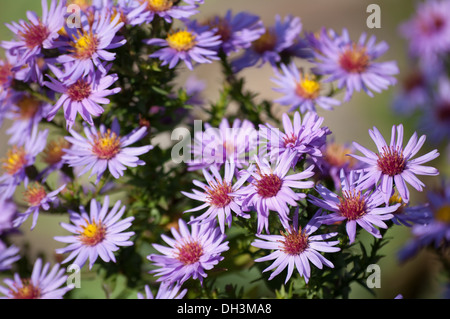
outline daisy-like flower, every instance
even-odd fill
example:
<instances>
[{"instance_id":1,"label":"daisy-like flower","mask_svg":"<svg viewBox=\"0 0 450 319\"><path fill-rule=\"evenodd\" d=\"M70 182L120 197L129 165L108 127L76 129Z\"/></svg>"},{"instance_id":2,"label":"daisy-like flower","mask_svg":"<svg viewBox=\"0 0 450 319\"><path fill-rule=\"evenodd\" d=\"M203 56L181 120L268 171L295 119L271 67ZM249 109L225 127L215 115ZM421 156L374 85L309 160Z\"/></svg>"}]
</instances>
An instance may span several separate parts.
<instances>
[{"instance_id":1,"label":"daisy-like flower","mask_svg":"<svg viewBox=\"0 0 450 319\"><path fill-rule=\"evenodd\" d=\"M69 131L75 122L78 112L88 124L93 125L93 121L92 116L100 116L105 111L99 104L109 104L110 100L105 97L120 92L121 88L117 87L112 89L108 89L118 78L117 74L104 75L99 71L90 74L73 82L63 80L63 75L61 71L56 68L51 68L53 72L57 76L58 80L49 76L50 82L46 81L44 84L56 93L60 93L61 95L56 103L49 111L47 115L47 120L50 121L55 117L58 111L62 106L64 110L64 116L66 120L66 127Z\"/></svg>"},{"instance_id":2,"label":"daisy-like flower","mask_svg":"<svg viewBox=\"0 0 450 319\"><path fill-rule=\"evenodd\" d=\"M303 229L298 225L298 207L293 219L293 223L291 227L285 229L285 232L281 231L281 235L256 235L258 238L251 245L262 249L274 250L269 255L256 259L255 262L263 262L275 260L272 265L263 270L265 272L274 269L269 278L271 280L282 272L287 266L287 275L285 281L286 284L291 277L295 268L308 284L311 273L310 261L315 266L321 270L325 264L329 268L334 268L333 264L323 256L320 252L327 252L327 253L340 251L340 248L334 246L338 244L340 240L332 241L326 241L339 233L333 233L317 235L311 235L317 231L321 224L317 217L321 214L320 209L312 218Z\"/></svg>"},{"instance_id":3,"label":"daisy-like flower","mask_svg":"<svg viewBox=\"0 0 450 319\"><path fill-rule=\"evenodd\" d=\"M275 168L272 168L266 159L261 159L255 155L256 168L253 164L246 170L251 176L249 184L234 193L243 200L242 205L244 208L256 210L258 218L257 231L259 235L264 229L269 234L269 214L270 210L277 212L281 222L285 228L289 227L289 209L288 204L295 207L298 201L306 197L306 194L294 192L291 188L304 189L312 188L315 182L309 181L300 181L314 175L313 170L314 166L311 166L302 172L294 174L288 175L287 174L292 166L292 162L296 156L296 152L285 152L275 163ZM241 178L249 178L245 175Z\"/></svg>"},{"instance_id":4,"label":"daisy-like flower","mask_svg":"<svg viewBox=\"0 0 450 319\"><path fill-rule=\"evenodd\" d=\"M321 126L325 118L320 117L314 112L310 112L306 113L302 120L299 112L295 112L292 122L287 113L282 114L283 131L269 124L264 125L260 125L260 137L263 142L259 144L260 152L268 151L272 161L276 161L284 152L292 152L296 153L292 166L294 167L299 159L304 155L307 154L313 157L322 157L321 147L326 143L326 136L332 133L327 127ZM264 149L264 143L265 145L266 149Z\"/></svg>"},{"instance_id":5,"label":"daisy-like flower","mask_svg":"<svg viewBox=\"0 0 450 319\"><path fill-rule=\"evenodd\" d=\"M48 129L42 131L38 131L38 127L34 126L31 135L22 147L15 145L7 151L5 158L1 160L1 166L4 173L0 178L0 189L2 193L0 196L2 199L9 198L13 195L16 188L19 184L23 182L27 185L28 179L26 172L26 168L34 164L36 157L45 147L48 134Z\"/></svg>"},{"instance_id":6,"label":"daisy-like flower","mask_svg":"<svg viewBox=\"0 0 450 319\"><path fill-rule=\"evenodd\" d=\"M117 31L125 24L119 21L121 15L116 15L112 18L109 10L97 10L92 24L87 23L81 28L73 29L77 32L69 35L73 38L69 44L72 49L68 49L69 53L60 56L56 58L56 62L65 64L66 68L62 79L74 82L99 70L102 74L106 74L107 70L104 66L105 61L110 62L115 59L115 53L108 51L124 45L126 40L116 36Z\"/></svg>"},{"instance_id":7,"label":"daisy-like flower","mask_svg":"<svg viewBox=\"0 0 450 319\"><path fill-rule=\"evenodd\" d=\"M204 222L209 223L217 217L222 234L225 232L224 226L225 222L230 228L232 220L232 210L238 217L249 218L250 216L242 211L241 202L231 194L235 192L246 182L246 179L241 177L237 183L232 184L235 170L235 163L226 162L224 176L223 179L216 167L210 166L210 173L205 169L203 169L203 174L206 180L207 184L196 180L193 181L194 185L202 188L203 192L193 189L193 193L181 192L186 196L192 199L200 201L205 204L183 212L186 213L197 211L208 208L206 212L191 221L194 222Z\"/></svg>"},{"instance_id":8,"label":"daisy-like flower","mask_svg":"<svg viewBox=\"0 0 450 319\"><path fill-rule=\"evenodd\" d=\"M377 146L378 152L377 154L355 142L353 143L354 147L362 153L365 157L351 154L351 156L367 164L367 167L362 170L364 176L361 176L360 189L364 189L376 185L380 182L380 188L387 204L392 194L394 184L405 204L409 202L410 193L406 183L410 184L418 191L422 191L425 185L414 175L439 175L437 168L421 165L436 158L440 155L436 149L415 159L411 159L419 152L427 137L423 135L418 139L415 131L405 147L403 147L403 125L392 126L391 139L389 146L378 129L374 126L373 130L369 130L369 134Z\"/></svg>"},{"instance_id":9,"label":"daisy-like flower","mask_svg":"<svg viewBox=\"0 0 450 319\"><path fill-rule=\"evenodd\" d=\"M67 153L62 157L70 167L84 167L77 175L80 176L91 170L90 177L97 175L97 184L102 176L107 169L116 180L125 174L126 167L135 167L139 165L145 165L144 161L140 160L137 156L144 154L154 148L150 145L138 147L128 147L143 138L147 133L147 127L143 126L134 130L126 136L120 136L120 126L117 120L114 120L111 128L107 129L102 123L98 131L96 127L84 127L85 138L73 130L69 130L72 136L65 139L72 144L72 148L63 150Z\"/></svg>"},{"instance_id":10,"label":"daisy-like flower","mask_svg":"<svg viewBox=\"0 0 450 319\"><path fill-rule=\"evenodd\" d=\"M65 294L73 288L73 285L66 285L68 276L65 273L65 269L61 268L59 264L55 264L50 271L50 263L43 264L42 259L38 258L35 262L33 268L30 278L22 278L16 273L13 279L8 278L3 280L8 287L0 286L0 293L4 295L1 299L62 299Z\"/></svg>"},{"instance_id":11,"label":"daisy-like flower","mask_svg":"<svg viewBox=\"0 0 450 319\"><path fill-rule=\"evenodd\" d=\"M11 265L22 257L19 254L20 249L14 245L12 245L8 247L0 240L0 272L3 271L11 269Z\"/></svg>"},{"instance_id":12,"label":"daisy-like flower","mask_svg":"<svg viewBox=\"0 0 450 319\"><path fill-rule=\"evenodd\" d=\"M275 25L265 29L265 33L260 36L257 40L253 41L250 47L246 49L242 56L239 57L232 61L232 65L234 72L238 72L244 68L256 65L261 66L266 63L270 63L274 67L281 59L280 53L293 45L301 32L302 26L300 18L291 16L286 16L283 20L279 15L275 15Z\"/></svg>"},{"instance_id":13,"label":"daisy-like flower","mask_svg":"<svg viewBox=\"0 0 450 319\"><path fill-rule=\"evenodd\" d=\"M315 66L314 71L316 74L329 76L324 81L330 82L337 81L337 86L340 90L345 88L345 101L349 101L354 92L358 92L364 90L369 96L373 96L372 91L380 92L395 84L397 80L392 76L399 73L398 67L395 61L379 62L374 61L385 53L389 47L386 42L375 43L376 39L374 35L368 39L366 33L362 34L357 42L353 42L350 38L347 30L345 28L341 36L331 37L325 31L321 32L319 50L315 50L313 62Z\"/></svg>"},{"instance_id":14,"label":"daisy-like flower","mask_svg":"<svg viewBox=\"0 0 450 319\"><path fill-rule=\"evenodd\" d=\"M195 130L192 151L193 158L187 162L188 170L194 170L206 168L213 165L219 168L226 162L231 162L235 163L237 168L242 168L244 164L248 164L250 156L249 154L256 149L257 145L258 132L255 129L253 123L248 120L235 119L231 125L228 120L224 116L218 128L213 127L208 123L204 123L205 131Z\"/></svg>"},{"instance_id":15,"label":"daisy-like flower","mask_svg":"<svg viewBox=\"0 0 450 319\"><path fill-rule=\"evenodd\" d=\"M351 245L355 240L358 225L377 238L381 238L380 232L375 226L382 228L387 228L387 225L383 221L393 219L392 213L396 211L400 205L399 203L389 206L380 206L385 203L382 194L378 191L367 190L365 191L358 189L357 181L359 177L357 173L353 171L346 175L341 171L341 184L342 186L340 195L334 193L320 184L315 188L322 198L322 200L310 194L310 202L319 207L332 212L331 214L320 216L321 223L329 225L346 221L346 231Z\"/></svg>"},{"instance_id":16,"label":"daisy-like flower","mask_svg":"<svg viewBox=\"0 0 450 319\"><path fill-rule=\"evenodd\" d=\"M400 204L398 208L393 214L392 222L397 225L403 225L409 227L415 224L427 224L430 220L432 218L432 214L428 203L420 205L414 206L409 206L409 204L404 203L397 190L397 188L394 193L391 197L389 201L389 205Z\"/></svg>"},{"instance_id":17,"label":"daisy-like flower","mask_svg":"<svg viewBox=\"0 0 450 319\"><path fill-rule=\"evenodd\" d=\"M298 108L302 114L308 111L316 111L316 105L317 105L326 110L332 110L334 106L340 105L341 102L333 98L323 94L323 90L324 84L322 80L317 80L315 74L310 74L300 71L293 61L287 66L284 64L280 64L281 72L277 71L279 70L274 68L275 76L272 81L279 86L273 90L283 94L283 97L277 99L274 101L283 105L290 106L290 112Z\"/></svg>"},{"instance_id":18,"label":"daisy-like flower","mask_svg":"<svg viewBox=\"0 0 450 319\"><path fill-rule=\"evenodd\" d=\"M41 121L47 114L51 107L51 104L41 101L29 94L20 92L15 94L9 100L11 104L9 109L5 117L12 121L11 127L5 132L12 136L7 143L22 146L31 134L33 127L39 124Z\"/></svg>"},{"instance_id":19,"label":"daisy-like flower","mask_svg":"<svg viewBox=\"0 0 450 319\"><path fill-rule=\"evenodd\" d=\"M246 49L250 47L252 42L253 42L260 38L262 34L264 34L265 30L264 26L259 16L244 12L240 12L235 15L233 15L231 10L228 10L224 17L216 16L204 23L209 27L216 30L216 34L220 35L222 42L220 46L225 54L229 55L242 49Z\"/></svg>"},{"instance_id":20,"label":"daisy-like flower","mask_svg":"<svg viewBox=\"0 0 450 319\"><path fill-rule=\"evenodd\" d=\"M147 45L153 45L163 47L149 56L151 58L158 58L162 61L161 65L163 66L167 65L171 69L175 67L181 59L189 69L193 70L193 62L202 63L212 63L212 60L218 60L217 51L212 49L213 48L221 44L220 36L215 34L215 32L210 30L197 33L194 29L185 28L171 33L164 39L155 38L144 41Z\"/></svg>"},{"instance_id":21,"label":"daisy-like flower","mask_svg":"<svg viewBox=\"0 0 450 319\"><path fill-rule=\"evenodd\" d=\"M145 23L151 23L157 15L162 18L167 22L170 23L175 19L185 19L197 13L198 14L197 5L184 1L187 4L182 5L183 1L165 0L132 0L127 3L127 19L131 25L139 25Z\"/></svg>"},{"instance_id":22,"label":"daisy-like flower","mask_svg":"<svg viewBox=\"0 0 450 319\"><path fill-rule=\"evenodd\" d=\"M55 47L55 41L59 36L58 32L64 26L66 9L65 4L65 0L58 2L55 0L51 0L50 7L48 7L47 0L42 0L42 17L39 17L36 13L29 11L27 13L28 22L22 20L18 23L6 24L7 27L16 35L17 39L10 41L3 41L1 46L11 54L17 57L15 68L23 68L24 65L28 65L30 72L36 72L34 78L43 79L38 66L40 56L43 49L51 49Z\"/></svg>"},{"instance_id":23,"label":"daisy-like flower","mask_svg":"<svg viewBox=\"0 0 450 319\"><path fill-rule=\"evenodd\" d=\"M37 183L32 184L34 185L29 184L24 194L24 200L28 205L29 207L24 213L18 214L17 218L14 221L14 227L18 227L26 221L30 215L33 215L31 229L34 229L36 225L40 210L42 209L46 211L50 209L50 204L57 200L57 195L64 189L66 185L63 185L57 189L51 192L47 193L43 185Z\"/></svg>"},{"instance_id":24,"label":"daisy-like flower","mask_svg":"<svg viewBox=\"0 0 450 319\"><path fill-rule=\"evenodd\" d=\"M199 279L202 284L204 278L208 277L206 271L210 270L224 258L221 254L229 249L228 245L228 241L223 241L227 238L216 225L215 219L209 223L192 223L190 231L187 224L184 220L179 219L178 226L178 230L173 227L171 231L173 239L163 234L161 237L170 247L163 246L158 244L153 244L153 247L164 255L152 254L147 257L157 268L149 272L161 277L156 281L166 281L169 283L177 283L181 285L190 278Z\"/></svg>"},{"instance_id":25,"label":"daisy-like flower","mask_svg":"<svg viewBox=\"0 0 450 319\"><path fill-rule=\"evenodd\" d=\"M450 22L448 18L450 14L450 3L447 1L428 0L418 4L415 14L411 19L401 25L399 29L401 34L409 43L409 51L412 56L418 58L423 61L426 65L435 64L440 56L450 52Z\"/></svg>"},{"instance_id":26,"label":"daisy-like flower","mask_svg":"<svg viewBox=\"0 0 450 319\"><path fill-rule=\"evenodd\" d=\"M149 286L145 284L145 296L141 293L137 294L138 299L183 299L187 292L187 289L182 289L184 290L180 291L181 287L181 285L176 284L174 285L167 282L162 282L159 287L157 294L154 296Z\"/></svg>"},{"instance_id":27,"label":"daisy-like flower","mask_svg":"<svg viewBox=\"0 0 450 319\"><path fill-rule=\"evenodd\" d=\"M56 253L61 254L70 253L62 263L66 263L74 259L73 263L82 268L89 257L89 269L91 269L99 256L105 262L116 262L116 258L114 252L118 250L120 246L132 246L133 242L128 239L135 234L132 232L122 232L131 226L135 217L129 217L119 220L125 212L125 206L121 206L121 200L117 201L111 210L109 210L109 196L105 196L104 201L102 205L94 199L91 199L89 215L86 211L84 207L80 206L80 213L69 211L71 224L61 223L63 228L74 234L67 236L55 236L54 240L69 244L64 248L56 249Z\"/></svg>"}]
</instances>

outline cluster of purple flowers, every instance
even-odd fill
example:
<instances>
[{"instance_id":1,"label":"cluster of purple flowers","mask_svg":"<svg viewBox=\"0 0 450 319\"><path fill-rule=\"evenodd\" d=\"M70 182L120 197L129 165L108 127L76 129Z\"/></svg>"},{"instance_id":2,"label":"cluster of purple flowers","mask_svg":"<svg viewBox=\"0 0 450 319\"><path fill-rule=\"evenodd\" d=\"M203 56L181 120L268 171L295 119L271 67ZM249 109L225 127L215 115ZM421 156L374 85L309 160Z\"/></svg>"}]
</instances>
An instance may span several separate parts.
<instances>
[{"instance_id":1,"label":"cluster of purple flowers","mask_svg":"<svg viewBox=\"0 0 450 319\"><path fill-rule=\"evenodd\" d=\"M70 235L53 237L66 246L56 249L57 255L64 255L61 264L71 263L91 270L97 262L116 263L118 249L135 245L134 236L140 236L133 227L136 219L118 199L110 205L110 196L105 194L110 180L126 179L126 173L139 166L148 165L142 157L155 148L143 139L150 134L151 124L140 123L124 133L119 119L104 110L123 89L117 85L121 72L111 73L119 49L127 45L127 28L147 27L153 23L169 25L165 34L143 40L147 59L153 63L149 68L169 70L184 66L191 72L197 65L221 61L236 75L245 68L269 65L273 71L274 90L283 95L272 102L289 107L278 120L255 123L246 118L222 119L217 128L207 122L193 137L192 158L185 164L190 174L200 173L191 192L181 191L185 198L201 203L195 207L189 205L183 213L199 215L179 219L161 239L167 245L152 243L154 251L146 256L151 265L150 272L161 285L155 297L147 284L138 299L183 298L187 293L184 283L191 279L203 282L209 271L225 259L230 244L227 232L241 221L252 225L255 237L251 245L260 255L254 263L273 262L263 270L272 272L269 281L286 270L285 284L291 279L295 270L308 284L314 268L336 267L324 254L336 253L355 243L360 227L378 239L383 237L380 229L389 228L388 221L413 227L415 238L403 256L431 244L438 246L450 240L450 188L446 185L441 193L431 193L427 204L410 206L412 195L410 188L422 193L426 184L416 176L435 176L440 173L435 167L424 165L440 156L437 148L417 157L427 138L413 133L404 146L404 125L393 125L389 145L376 127L368 131L376 147L375 152L355 142L343 145L335 142L316 108L331 110L363 90L370 98L396 84L397 64L393 61L377 61L390 47L363 32L355 42L345 28L341 34L324 28L317 34L304 32L300 17L276 15L274 25L266 26L258 16L247 12L231 12L203 21L193 19L203 0L102 0L83 6L79 17L70 23L66 0L42 0L42 17L30 11L25 20L6 25L14 34L14 39L0 43L7 59L0 61L0 125L4 119L14 122L8 130L10 149L1 163L0 192L0 271L9 271L20 256L20 248L2 241L11 232L17 231L33 214L31 230L37 226L39 213L53 209L66 210L69 221L59 223ZM418 15L402 27L402 34L410 41L411 53L421 61L420 84L397 100L402 111L413 100L420 104L429 101L426 81L433 77L423 69L441 70L444 56L450 52L449 1L427 1ZM22 279L17 273L0 288L5 298L62 298L73 286L62 287L67 278L59 262L52 268L37 258L30 279ZM433 125L432 139L449 137L450 81L447 74L440 73L435 109L424 121L438 120L439 125ZM84 205L75 206L71 201L74 187L89 171L94 189L83 192L81 197L93 195ZM202 92L188 81L186 91L191 105L202 104L197 97ZM51 130L42 128L48 122L62 127L65 134L59 139L48 140ZM13 203L19 186L26 188L22 199L29 207L23 212ZM35 89L20 92L13 84L15 80ZM309 62L309 69L296 66L298 60ZM49 177L56 172L57 185L52 188ZM341 91L345 93L342 102L335 96ZM36 165L38 156L45 167ZM176 20L182 27L173 28Z\"/></svg>"}]
</instances>

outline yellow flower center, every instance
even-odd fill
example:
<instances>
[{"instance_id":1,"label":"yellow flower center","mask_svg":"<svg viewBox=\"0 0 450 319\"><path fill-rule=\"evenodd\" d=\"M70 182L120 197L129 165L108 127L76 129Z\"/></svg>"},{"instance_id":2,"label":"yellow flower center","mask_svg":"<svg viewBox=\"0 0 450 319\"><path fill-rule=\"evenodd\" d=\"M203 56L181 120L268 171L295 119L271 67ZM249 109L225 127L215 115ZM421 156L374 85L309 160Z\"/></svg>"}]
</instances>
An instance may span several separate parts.
<instances>
[{"instance_id":1,"label":"yellow flower center","mask_svg":"<svg viewBox=\"0 0 450 319\"><path fill-rule=\"evenodd\" d=\"M62 160L62 156L65 155L65 151L62 149L66 149L70 147L70 143L67 141L62 137L61 137L57 140L56 140L49 142L43 152L43 161L48 164L51 165L55 164L61 161Z\"/></svg>"},{"instance_id":2,"label":"yellow flower center","mask_svg":"<svg viewBox=\"0 0 450 319\"><path fill-rule=\"evenodd\" d=\"M30 207L39 206L41 202L45 197L47 195L45 190L43 186L38 183L34 183L36 184L28 187L24 194L24 199L25 201Z\"/></svg>"},{"instance_id":3,"label":"yellow flower center","mask_svg":"<svg viewBox=\"0 0 450 319\"><path fill-rule=\"evenodd\" d=\"M141 0L142 3L147 2L147 6L149 10L156 12L161 12L169 10L173 5L173 1L171 0Z\"/></svg>"},{"instance_id":4,"label":"yellow flower center","mask_svg":"<svg viewBox=\"0 0 450 319\"><path fill-rule=\"evenodd\" d=\"M396 214L400 214L403 212L403 208L406 207L406 203L404 203L397 189L396 188L394 194L390 197L389 202L389 206L391 206L397 204L401 204L398 208L394 213Z\"/></svg>"},{"instance_id":5,"label":"yellow flower center","mask_svg":"<svg viewBox=\"0 0 450 319\"><path fill-rule=\"evenodd\" d=\"M169 46L174 49L178 51L186 51L190 49L196 44L195 40L196 36L190 32L186 30L182 30L180 31L179 31L169 35L166 40L167 40Z\"/></svg>"},{"instance_id":6,"label":"yellow flower center","mask_svg":"<svg viewBox=\"0 0 450 319\"><path fill-rule=\"evenodd\" d=\"M297 83L296 92L297 94L302 97L306 99L314 99L318 97L320 90L321 87L319 82L315 81L312 76L306 75Z\"/></svg>"},{"instance_id":7,"label":"yellow flower center","mask_svg":"<svg viewBox=\"0 0 450 319\"><path fill-rule=\"evenodd\" d=\"M448 204L443 206L436 211L435 216L436 220L446 223L450 223L450 204Z\"/></svg>"},{"instance_id":8,"label":"yellow flower center","mask_svg":"<svg viewBox=\"0 0 450 319\"><path fill-rule=\"evenodd\" d=\"M92 146L92 150L94 154L98 157L102 159L110 159L114 157L120 150L120 137L119 137L108 129L105 134L98 133L98 136L94 140L94 142Z\"/></svg>"},{"instance_id":9,"label":"yellow flower center","mask_svg":"<svg viewBox=\"0 0 450 319\"><path fill-rule=\"evenodd\" d=\"M84 31L79 31L78 29L77 33L78 37L74 36L74 42L71 44L74 48L74 53L77 59L83 60L90 59L97 49L99 41L95 35L91 31L88 33Z\"/></svg>"},{"instance_id":10,"label":"yellow flower center","mask_svg":"<svg viewBox=\"0 0 450 319\"><path fill-rule=\"evenodd\" d=\"M8 150L6 158L2 159L2 167L5 172L10 175L14 175L16 173L21 169L24 168L27 163L26 157L26 153L23 147L19 147L15 146L12 149Z\"/></svg>"},{"instance_id":11,"label":"yellow flower center","mask_svg":"<svg viewBox=\"0 0 450 319\"><path fill-rule=\"evenodd\" d=\"M87 226L82 226L84 232L80 232L80 239L83 244L89 246L94 246L101 242L105 239L106 233L106 228L102 225L101 221L97 224L95 221L91 223L87 222Z\"/></svg>"}]
</instances>

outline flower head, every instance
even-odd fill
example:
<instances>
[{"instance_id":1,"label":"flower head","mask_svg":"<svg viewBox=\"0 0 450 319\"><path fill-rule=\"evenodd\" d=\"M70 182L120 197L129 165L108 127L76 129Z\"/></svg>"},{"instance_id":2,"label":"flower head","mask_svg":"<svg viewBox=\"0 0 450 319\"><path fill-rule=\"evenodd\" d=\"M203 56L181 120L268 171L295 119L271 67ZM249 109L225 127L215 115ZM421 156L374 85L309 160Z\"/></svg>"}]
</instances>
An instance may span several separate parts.
<instances>
[{"instance_id":1,"label":"flower head","mask_svg":"<svg viewBox=\"0 0 450 319\"><path fill-rule=\"evenodd\" d=\"M298 207L293 219L293 223L291 227L285 229L285 232L281 231L281 235L256 235L258 238L251 245L260 248L274 251L267 256L256 259L255 262L262 262L274 260L273 264L265 269L264 272L275 269L269 277L269 281L279 274L287 267L287 273L285 283L290 279L295 268L307 283L311 275L310 261L315 266L320 269L325 265L331 268L335 268L333 264L323 256L320 252L337 252L341 248L335 247L340 241L325 241L337 235L337 233L333 233L317 235L311 235L317 231L321 224L318 218L322 211L318 211L303 229L298 225Z\"/></svg>"},{"instance_id":2,"label":"flower head","mask_svg":"<svg viewBox=\"0 0 450 319\"><path fill-rule=\"evenodd\" d=\"M349 101L355 90L356 91L364 90L369 96L373 96L372 91L380 92L395 84L397 80L392 76L399 72L397 65L394 61L382 62L375 62L375 60L385 53L388 49L388 45L384 42L375 45L376 38L373 36L366 41L367 36L364 32L359 38L358 42L354 42L349 38L348 31L344 29L341 36L330 37L324 30L320 37L320 45L318 45L319 50L314 51L315 58L313 62L315 66L314 70L316 74L329 76L325 81L331 82L336 81L339 89L346 89L345 101Z\"/></svg>"},{"instance_id":3,"label":"flower head","mask_svg":"<svg viewBox=\"0 0 450 319\"><path fill-rule=\"evenodd\" d=\"M201 283L207 275L206 270L210 270L224 258L220 254L229 249L227 240L225 243L226 235L221 232L216 226L216 221L214 220L208 223L191 223L191 232L188 228L185 220L179 219L178 226L178 230L172 227L171 232L174 238L163 235L160 237L171 247L167 247L157 244L153 244L153 247L164 255L152 254L147 257L157 268L151 271L160 277L157 281L182 284L190 278L199 279Z\"/></svg>"},{"instance_id":4,"label":"flower head","mask_svg":"<svg viewBox=\"0 0 450 319\"><path fill-rule=\"evenodd\" d=\"M385 198L387 204L392 195L394 183L401 197L405 203L409 203L409 191L406 185L406 182L419 191L423 191L424 184L414 175L438 175L439 173L437 169L423 164L436 158L440 155L436 149L415 159L412 159L418 152L425 142L425 134L418 139L416 133L414 133L404 148L403 145L403 125L392 126L391 140L389 146L379 131L376 127L369 131L370 135L377 147L379 153L375 153L355 142L352 144L366 157L351 154L351 156L367 164L367 167L363 169L363 175L361 178L360 188L364 189L373 186L380 182L380 188Z\"/></svg>"},{"instance_id":5,"label":"flower head","mask_svg":"<svg viewBox=\"0 0 450 319\"><path fill-rule=\"evenodd\" d=\"M122 137L120 134L120 127L116 119L109 130L102 124L98 130L94 127L84 127L85 138L73 130L69 130L72 136L65 139L72 144L71 148L63 150L67 153L62 157L70 167L84 167L78 174L80 176L91 170L91 176L97 175L97 183L107 169L116 179L124 175L125 167L134 167L146 164L136 156L144 154L154 148L150 145L138 147L128 147L143 138L147 133L147 128L144 126L136 129L127 135Z\"/></svg>"},{"instance_id":6,"label":"flower head","mask_svg":"<svg viewBox=\"0 0 450 319\"><path fill-rule=\"evenodd\" d=\"M19 254L20 249L14 245L12 245L8 247L0 240L0 271L3 271L11 269L11 265L22 257Z\"/></svg>"},{"instance_id":7,"label":"flower head","mask_svg":"<svg viewBox=\"0 0 450 319\"><path fill-rule=\"evenodd\" d=\"M9 287L0 286L0 293L4 295L3 299L62 299L67 292L73 288L73 285L66 285L67 279L64 268L60 268L60 264L55 264L50 271L50 263L43 264L40 258L35 261L30 278L22 278L16 273L13 279L4 279L4 283Z\"/></svg>"},{"instance_id":8,"label":"flower head","mask_svg":"<svg viewBox=\"0 0 450 319\"><path fill-rule=\"evenodd\" d=\"M56 236L54 239L61 242L70 244L66 247L57 249L56 252L60 254L70 253L62 263L65 263L75 258L73 263L82 268L89 257L89 268L90 270L99 256L105 262L116 262L115 251L119 250L119 246L132 246L133 242L128 240L135 232L122 232L130 227L134 217L128 217L119 221L125 212L125 206L121 206L121 201L117 201L111 210L109 210L109 197L105 196L104 201L102 205L94 199L91 199L89 215L86 211L84 207L80 206L80 213L69 211L71 224L61 223L63 228L74 234L67 236Z\"/></svg>"},{"instance_id":9,"label":"flower head","mask_svg":"<svg viewBox=\"0 0 450 319\"><path fill-rule=\"evenodd\" d=\"M139 25L145 23L151 23L157 15L162 18L167 22L170 23L175 19L185 19L197 13L198 14L197 5L188 1L184 1L184 2L188 3L183 5L183 1L163 0L133 0L128 2L127 11L127 19L130 25Z\"/></svg>"}]
</instances>

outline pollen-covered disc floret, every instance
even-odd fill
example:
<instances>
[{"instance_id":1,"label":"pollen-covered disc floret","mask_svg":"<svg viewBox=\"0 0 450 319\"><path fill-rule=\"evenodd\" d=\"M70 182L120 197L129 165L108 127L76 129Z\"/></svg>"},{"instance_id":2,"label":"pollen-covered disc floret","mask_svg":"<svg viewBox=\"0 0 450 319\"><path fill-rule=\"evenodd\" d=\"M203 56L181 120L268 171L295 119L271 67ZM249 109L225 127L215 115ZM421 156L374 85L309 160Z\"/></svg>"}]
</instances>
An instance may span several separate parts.
<instances>
[{"instance_id":1,"label":"pollen-covered disc floret","mask_svg":"<svg viewBox=\"0 0 450 319\"><path fill-rule=\"evenodd\" d=\"M132 232L123 232L132 225L133 217L121 218L125 213L126 207L121 205L121 201L117 201L111 209L109 207L109 196L105 196L103 206L93 198L90 203L89 214L84 207L80 207L80 212L69 211L71 224L61 223L61 226L73 234L68 236L57 236L53 239L70 245L56 250L57 253L62 254L70 253L62 262L63 264L72 260L74 264L83 267L89 258L89 268L92 268L99 256L104 262L116 262L116 258L114 252L123 246L132 246L133 242L128 239L135 234Z\"/></svg>"},{"instance_id":2,"label":"pollen-covered disc floret","mask_svg":"<svg viewBox=\"0 0 450 319\"><path fill-rule=\"evenodd\" d=\"M207 275L206 271L211 269L220 262L224 258L220 255L229 249L227 241L224 241L226 237L216 226L216 220L201 223L193 222L191 217L191 230L188 229L188 225L183 219L179 219L178 228L171 228L173 238L163 235L160 237L171 247L167 247L157 244L153 244L153 247L164 255L152 254L147 257L157 268L149 272L161 277L156 281L166 282L170 284L178 283L180 285L190 278L195 279L199 279L201 283Z\"/></svg>"}]
</instances>

